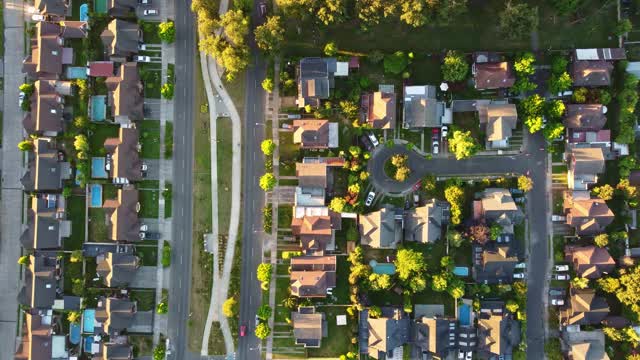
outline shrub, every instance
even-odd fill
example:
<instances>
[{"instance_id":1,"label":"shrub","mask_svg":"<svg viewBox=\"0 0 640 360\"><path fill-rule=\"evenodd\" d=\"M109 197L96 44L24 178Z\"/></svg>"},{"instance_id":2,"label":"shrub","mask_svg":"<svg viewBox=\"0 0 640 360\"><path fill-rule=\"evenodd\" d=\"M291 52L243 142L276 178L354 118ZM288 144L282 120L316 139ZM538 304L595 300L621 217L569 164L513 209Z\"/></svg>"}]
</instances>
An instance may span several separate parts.
<instances>
[{"instance_id":1,"label":"shrub","mask_svg":"<svg viewBox=\"0 0 640 360\"><path fill-rule=\"evenodd\" d=\"M165 240L163 246L161 264L162 262L163 267L169 267L171 263L171 247L168 241Z\"/></svg>"},{"instance_id":2,"label":"shrub","mask_svg":"<svg viewBox=\"0 0 640 360\"><path fill-rule=\"evenodd\" d=\"M175 25L173 21L165 21L167 22L163 22L158 25L158 35L161 40L169 44L174 42L175 40L176 31L175 29Z\"/></svg>"},{"instance_id":3,"label":"shrub","mask_svg":"<svg viewBox=\"0 0 640 360\"><path fill-rule=\"evenodd\" d=\"M397 75L402 73L408 65L408 61L405 53L401 51L398 51L393 54L385 56L383 64L385 72Z\"/></svg>"},{"instance_id":4,"label":"shrub","mask_svg":"<svg viewBox=\"0 0 640 360\"><path fill-rule=\"evenodd\" d=\"M157 314L166 314L168 311L168 306L167 302L163 301L157 305L157 306L156 310Z\"/></svg>"},{"instance_id":5,"label":"shrub","mask_svg":"<svg viewBox=\"0 0 640 360\"><path fill-rule=\"evenodd\" d=\"M271 234L272 232L272 212L273 206L271 203L267 203L263 209L263 229L267 234Z\"/></svg>"},{"instance_id":6,"label":"shrub","mask_svg":"<svg viewBox=\"0 0 640 360\"><path fill-rule=\"evenodd\" d=\"M163 98L168 99L168 100L173 99L174 95L174 84L172 83L166 83L162 86L161 90L161 94Z\"/></svg>"},{"instance_id":7,"label":"shrub","mask_svg":"<svg viewBox=\"0 0 640 360\"><path fill-rule=\"evenodd\" d=\"M236 299L232 297L231 297L224 301L222 308L223 315L230 318L236 316L238 312L238 303Z\"/></svg>"}]
</instances>

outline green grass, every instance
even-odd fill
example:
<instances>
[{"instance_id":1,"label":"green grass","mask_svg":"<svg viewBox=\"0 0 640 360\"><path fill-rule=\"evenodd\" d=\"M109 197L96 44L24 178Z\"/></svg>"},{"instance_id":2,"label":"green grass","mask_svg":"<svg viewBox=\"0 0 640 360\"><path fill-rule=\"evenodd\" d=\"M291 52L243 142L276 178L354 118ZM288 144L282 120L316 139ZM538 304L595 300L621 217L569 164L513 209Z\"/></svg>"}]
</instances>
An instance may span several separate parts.
<instances>
[{"instance_id":1,"label":"green grass","mask_svg":"<svg viewBox=\"0 0 640 360\"><path fill-rule=\"evenodd\" d=\"M233 164L232 153L232 122L230 118L218 118L216 127L217 153L218 207L218 222L219 234L228 235L229 229L231 205L232 168ZM203 149L203 151L208 151L208 149Z\"/></svg>"},{"instance_id":2,"label":"green grass","mask_svg":"<svg viewBox=\"0 0 640 360\"><path fill-rule=\"evenodd\" d=\"M470 131L473 138L477 140L481 147L485 146L483 142L484 141L483 136L480 131L479 123L479 119L476 112L463 112L461 113L454 113L453 116L454 125L461 130L466 131Z\"/></svg>"},{"instance_id":3,"label":"green grass","mask_svg":"<svg viewBox=\"0 0 640 360\"><path fill-rule=\"evenodd\" d=\"M295 176L295 164L298 160L299 152L299 146L293 143L293 132L280 132L279 135L279 173L280 176Z\"/></svg>"},{"instance_id":4,"label":"green grass","mask_svg":"<svg viewBox=\"0 0 640 360\"><path fill-rule=\"evenodd\" d=\"M298 184L298 179L279 179L277 183L281 186L297 186Z\"/></svg>"},{"instance_id":5,"label":"green grass","mask_svg":"<svg viewBox=\"0 0 640 360\"><path fill-rule=\"evenodd\" d=\"M161 99L161 67L157 66L160 64L148 63L138 63L138 67L142 81L144 85L144 97L148 98Z\"/></svg>"},{"instance_id":6,"label":"green grass","mask_svg":"<svg viewBox=\"0 0 640 360\"><path fill-rule=\"evenodd\" d=\"M173 156L173 123L169 121L168 120L165 124L165 140L164 158L167 159L171 159Z\"/></svg>"},{"instance_id":7,"label":"green grass","mask_svg":"<svg viewBox=\"0 0 640 360\"><path fill-rule=\"evenodd\" d=\"M282 278L275 278L276 284L276 304L281 304L283 300L289 296L290 290L289 292L290 281L289 277L284 277Z\"/></svg>"},{"instance_id":8,"label":"green grass","mask_svg":"<svg viewBox=\"0 0 640 360\"><path fill-rule=\"evenodd\" d=\"M92 155L97 156L103 156L106 154L106 150L104 148L104 143L107 138L117 138L119 135L119 126L111 124L99 124L94 126L90 132L89 139L90 147Z\"/></svg>"},{"instance_id":9,"label":"green grass","mask_svg":"<svg viewBox=\"0 0 640 360\"><path fill-rule=\"evenodd\" d=\"M158 35L158 30L159 22L139 21L141 28L143 32L143 40L145 44L160 44L161 41Z\"/></svg>"},{"instance_id":10,"label":"green grass","mask_svg":"<svg viewBox=\"0 0 640 360\"><path fill-rule=\"evenodd\" d=\"M103 208L89 208L89 216L88 237L91 242L106 242L110 241L108 238L108 227L107 227L105 211Z\"/></svg>"},{"instance_id":11,"label":"green grass","mask_svg":"<svg viewBox=\"0 0 640 360\"><path fill-rule=\"evenodd\" d=\"M355 345L351 345L351 337L357 337L357 327L356 320L347 315L347 326L337 326L336 320L336 316L341 315L346 315L346 307L322 306L318 306L316 311L325 313L327 321L329 336L322 339L321 347L317 349L307 349L308 357L331 357L336 358L350 351L355 351Z\"/></svg>"},{"instance_id":12,"label":"green grass","mask_svg":"<svg viewBox=\"0 0 640 360\"><path fill-rule=\"evenodd\" d=\"M130 300L133 300L137 301L137 305L138 311L152 311L155 307L155 290L130 290Z\"/></svg>"},{"instance_id":13,"label":"green grass","mask_svg":"<svg viewBox=\"0 0 640 360\"><path fill-rule=\"evenodd\" d=\"M158 203L160 194L159 190L140 190L139 193L139 200L141 207L139 214L138 214L140 218L157 218L159 211L159 205Z\"/></svg>"},{"instance_id":14,"label":"green grass","mask_svg":"<svg viewBox=\"0 0 640 360\"><path fill-rule=\"evenodd\" d=\"M347 256L337 256L337 277L336 286L333 291L333 295L337 298L336 304L350 304L349 299L349 290L348 275L350 272L350 265L347 260Z\"/></svg>"},{"instance_id":15,"label":"green grass","mask_svg":"<svg viewBox=\"0 0 640 360\"><path fill-rule=\"evenodd\" d=\"M553 165L552 168L552 173L555 174L566 174L568 169L566 165Z\"/></svg>"},{"instance_id":16,"label":"green grass","mask_svg":"<svg viewBox=\"0 0 640 360\"><path fill-rule=\"evenodd\" d=\"M564 256L564 249L565 241L563 236L559 235L554 235L553 238L554 260L554 262L558 263L563 262L565 261Z\"/></svg>"},{"instance_id":17,"label":"green grass","mask_svg":"<svg viewBox=\"0 0 640 360\"><path fill-rule=\"evenodd\" d=\"M165 182L165 188L162 193L163 199L164 197L164 217L169 219L172 215L172 183L170 182Z\"/></svg>"},{"instance_id":18,"label":"green grass","mask_svg":"<svg viewBox=\"0 0 640 360\"><path fill-rule=\"evenodd\" d=\"M86 197L84 196L73 195L73 196L67 198L66 210L67 212L67 219L71 219L71 236L64 240L64 250L74 250L81 249L85 236L85 209Z\"/></svg>"},{"instance_id":19,"label":"green grass","mask_svg":"<svg viewBox=\"0 0 640 360\"><path fill-rule=\"evenodd\" d=\"M103 192L103 201L107 199L116 199L117 197L117 187L113 184L102 184Z\"/></svg>"},{"instance_id":20,"label":"green grass","mask_svg":"<svg viewBox=\"0 0 640 360\"><path fill-rule=\"evenodd\" d=\"M160 120L145 120L141 121L137 124L140 133L141 155L143 158L154 159L160 159Z\"/></svg>"},{"instance_id":21,"label":"green grass","mask_svg":"<svg viewBox=\"0 0 640 360\"><path fill-rule=\"evenodd\" d=\"M158 250L157 246L136 246L136 254L141 260L143 266L157 266L157 256Z\"/></svg>"},{"instance_id":22,"label":"green grass","mask_svg":"<svg viewBox=\"0 0 640 360\"><path fill-rule=\"evenodd\" d=\"M148 335L129 335L129 342L133 347L134 357L138 358L142 356L151 356L153 351L153 337Z\"/></svg>"},{"instance_id":23,"label":"green grass","mask_svg":"<svg viewBox=\"0 0 640 360\"><path fill-rule=\"evenodd\" d=\"M137 183L137 188L140 189L147 189L152 190L159 189L161 183L157 180L144 180Z\"/></svg>"},{"instance_id":24,"label":"green grass","mask_svg":"<svg viewBox=\"0 0 640 360\"><path fill-rule=\"evenodd\" d=\"M292 211L292 206L290 205L279 205L278 208L278 228L290 228L293 214Z\"/></svg>"}]
</instances>

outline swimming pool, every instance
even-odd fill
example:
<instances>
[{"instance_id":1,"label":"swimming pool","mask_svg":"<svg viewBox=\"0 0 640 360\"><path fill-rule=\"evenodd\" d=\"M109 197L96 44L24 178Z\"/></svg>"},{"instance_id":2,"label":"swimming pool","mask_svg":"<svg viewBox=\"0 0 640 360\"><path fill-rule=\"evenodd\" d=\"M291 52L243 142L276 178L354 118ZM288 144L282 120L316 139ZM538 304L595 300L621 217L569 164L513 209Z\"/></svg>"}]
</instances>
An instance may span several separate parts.
<instances>
[{"instance_id":1,"label":"swimming pool","mask_svg":"<svg viewBox=\"0 0 640 360\"><path fill-rule=\"evenodd\" d=\"M91 121L100 122L104 121L106 117L106 95L97 95L91 97L90 104L90 117Z\"/></svg>"},{"instance_id":2,"label":"swimming pool","mask_svg":"<svg viewBox=\"0 0 640 360\"><path fill-rule=\"evenodd\" d=\"M453 274L462 277L468 277L469 275L469 268L467 267L460 267L456 266L453 270Z\"/></svg>"},{"instance_id":3,"label":"swimming pool","mask_svg":"<svg viewBox=\"0 0 640 360\"><path fill-rule=\"evenodd\" d=\"M373 272L377 274L384 274L391 275L395 274L396 268L395 270L395 265L392 263L379 263L378 264L376 260L372 260L368 263L371 267Z\"/></svg>"},{"instance_id":4,"label":"swimming pool","mask_svg":"<svg viewBox=\"0 0 640 360\"><path fill-rule=\"evenodd\" d=\"M108 178L108 175L105 168L106 160L104 157L92 157L91 160L91 177L93 178L104 179Z\"/></svg>"},{"instance_id":5,"label":"swimming pool","mask_svg":"<svg viewBox=\"0 0 640 360\"><path fill-rule=\"evenodd\" d=\"M91 184L90 187L90 207L97 208L103 207L102 206L102 185L98 184Z\"/></svg>"},{"instance_id":6,"label":"swimming pool","mask_svg":"<svg viewBox=\"0 0 640 360\"><path fill-rule=\"evenodd\" d=\"M87 71L85 67L67 67L67 78L70 79L86 79L87 77Z\"/></svg>"},{"instance_id":7,"label":"swimming pool","mask_svg":"<svg viewBox=\"0 0 640 360\"><path fill-rule=\"evenodd\" d=\"M94 340L93 336L89 336L84 338L84 352L91 354L92 352L92 347Z\"/></svg>"},{"instance_id":8,"label":"swimming pool","mask_svg":"<svg viewBox=\"0 0 640 360\"><path fill-rule=\"evenodd\" d=\"M74 323L70 325L70 330L69 339L72 344L76 345L80 343L81 337L81 329L79 324Z\"/></svg>"},{"instance_id":9,"label":"swimming pool","mask_svg":"<svg viewBox=\"0 0 640 360\"><path fill-rule=\"evenodd\" d=\"M458 307L459 312L458 314L458 318L460 325L465 326L467 326L471 325L471 307L467 304L463 304Z\"/></svg>"},{"instance_id":10,"label":"swimming pool","mask_svg":"<svg viewBox=\"0 0 640 360\"><path fill-rule=\"evenodd\" d=\"M94 331L95 319L95 309L85 309L83 313L83 332L86 333L93 333Z\"/></svg>"},{"instance_id":11,"label":"swimming pool","mask_svg":"<svg viewBox=\"0 0 640 360\"><path fill-rule=\"evenodd\" d=\"M80 5L79 10L79 20L82 21L88 21L89 18L88 13L88 4L84 3L85 4Z\"/></svg>"}]
</instances>

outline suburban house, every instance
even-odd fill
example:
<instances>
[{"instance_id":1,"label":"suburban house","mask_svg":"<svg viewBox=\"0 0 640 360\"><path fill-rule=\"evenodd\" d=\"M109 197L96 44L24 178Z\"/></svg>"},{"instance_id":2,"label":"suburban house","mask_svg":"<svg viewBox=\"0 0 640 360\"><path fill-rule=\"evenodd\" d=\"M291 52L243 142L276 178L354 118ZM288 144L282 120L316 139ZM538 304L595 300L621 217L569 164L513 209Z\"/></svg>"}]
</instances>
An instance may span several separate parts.
<instances>
[{"instance_id":1,"label":"suburban house","mask_svg":"<svg viewBox=\"0 0 640 360\"><path fill-rule=\"evenodd\" d=\"M327 327L324 313L315 312L315 307L311 306L300 306L297 311L291 313L291 318L293 325L293 335L296 345L304 345L305 348L319 348L321 345L322 338L327 336Z\"/></svg>"},{"instance_id":2,"label":"suburban house","mask_svg":"<svg viewBox=\"0 0 640 360\"><path fill-rule=\"evenodd\" d=\"M607 129L600 130L596 131L585 131L568 129L568 139L569 145L573 147L579 144L588 144L592 147L600 147L604 149L609 149L611 146L611 130Z\"/></svg>"},{"instance_id":3,"label":"suburban house","mask_svg":"<svg viewBox=\"0 0 640 360\"><path fill-rule=\"evenodd\" d=\"M451 123L447 116L451 117L451 113L446 108L446 103L436 100L436 87L431 85L405 86L403 92L403 128L431 128L440 127L445 123Z\"/></svg>"},{"instance_id":4,"label":"suburban house","mask_svg":"<svg viewBox=\"0 0 640 360\"><path fill-rule=\"evenodd\" d=\"M62 160L63 156L57 149L54 140L50 138L38 138L33 141L34 148L33 152L29 152L28 157L27 171L21 179L21 182L25 190L30 192L34 191L38 192L43 191L60 191L62 188L62 181L70 178L72 173L71 168L69 163Z\"/></svg>"},{"instance_id":5,"label":"suburban house","mask_svg":"<svg viewBox=\"0 0 640 360\"><path fill-rule=\"evenodd\" d=\"M105 200L103 207L106 211L108 227L108 239L115 241L125 241L134 242L140 240L140 222L138 218L138 214L140 207L138 190L132 185L126 185L117 191L117 199L111 199Z\"/></svg>"},{"instance_id":6,"label":"suburban house","mask_svg":"<svg viewBox=\"0 0 640 360\"><path fill-rule=\"evenodd\" d=\"M485 355L486 358L501 357L512 355L514 347L519 345L520 341L520 323L508 312L504 308L504 303L501 301L485 301L480 303L480 310L478 313L478 353Z\"/></svg>"},{"instance_id":7,"label":"suburban house","mask_svg":"<svg viewBox=\"0 0 640 360\"><path fill-rule=\"evenodd\" d=\"M413 345L419 347L423 353L427 353L439 359L445 359L451 353L455 352L458 349L456 340L457 336L457 324L455 319L440 317L428 317L422 316L413 323L412 334L412 341Z\"/></svg>"},{"instance_id":8,"label":"suburban house","mask_svg":"<svg viewBox=\"0 0 640 360\"><path fill-rule=\"evenodd\" d=\"M64 40L60 35L61 30L59 25L55 23L42 21L35 24L35 36L30 40L31 54L27 56L23 62L22 72L27 73L27 76L32 79L58 79L62 73L63 64L73 64L73 48L63 48Z\"/></svg>"},{"instance_id":9,"label":"suburban house","mask_svg":"<svg viewBox=\"0 0 640 360\"><path fill-rule=\"evenodd\" d=\"M106 165L113 182L117 184L123 184L142 180L143 176L142 171L142 161L139 154L141 146L138 141L139 137L138 130L134 127L119 127L119 138L107 138L103 144L107 152L107 160Z\"/></svg>"},{"instance_id":10,"label":"suburban house","mask_svg":"<svg viewBox=\"0 0 640 360\"><path fill-rule=\"evenodd\" d=\"M472 252L474 265L472 269L472 276L477 283L486 284L508 284L513 282L513 277L516 266L518 262L518 258L513 248L507 244L501 244L491 241L484 245L474 244L472 248Z\"/></svg>"},{"instance_id":11,"label":"suburban house","mask_svg":"<svg viewBox=\"0 0 640 360\"><path fill-rule=\"evenodd\" d=\"M34 4L34 8L38 11L39 14L57 18L63 18L67 15L68 2L64 0L35 0Z\"/></svg>"},{"instance_id":12,"label":"suburban house","mask_svg":"<svg viewBox=\"0 0 640 360\"><path fill-rule=\"evenodd\" d=\"M509 139L512 135L513 131L516 127L518 118L516 104L478 104L477 107L479 118L480 126L484 131L486 135L486 145L487 149L501 149L509 147Z\"/></svg>"},{"instance_id":13,"label":"suburban house","mask_svg":"<svg viewBox=\"0 0 640 360\"><path fill-rule=\"evenodd\" d=\"M133 351L133 346L127 343L107 342L100 344L100 349L99 353L92 356L92 360L109 360L113 359L120 360L131 360L134 358Z\"/></svg>"},{"instance_id":14,"label":"suburban house","mask_svg":"<svg viewBox=\"0 0 640 360\"><path fill-rule=\"evenodd\" d=\"M565 261L573 263L573 268L577 275L583 278L592 279L597 279L613 271L616 267L616 263L607 250L607 249L591 245L589 246L565 246Z\"/></svg>"},{"instance_id":15,"label":"suburban house","mask_svg":"<svg viewBox=\"0 0 640 360\"><path fill-rule=\"evenodd\" d=\"M96 271L97 275L101 278L106 286L115 288L127 286L133 279L138 269L141 265L140 259L135 255L126 253L108 252L96 257L97 266Z\"/></svg>"},{"instance_id":16,"label":"suburban house","mask_svg":"<svg viewBox=\"0 0 640 360\"><path fill-rule=\"evenodd\" d=\"M578 289L570 286L569 293L569 303L562 308L559 315L561 326L579 325L597 325L609 315L609 306L605 298L596 295L595 289Z\"/></svg>"},{"instance_id":17,"label":"suburban house","mask_svg":"<svg viewBox=\"0 0 640 360\"><path fill-rule=\"evenodd\" d=\"M402 240L403 234L402 223L404 218L402 209L397 209L389 207L383 207L382 209L368 214L358 214L358 227L361 237L360 241L362 245L369 246L373 248L388 249L395 249Z\"/></svg>"},{"instance_id":18,"label":"suburban house","mask_svg":"<svg viewBox=\"0 0 640 360\"><path fill-rule=\"evenodd\" d=\"M87 70L87 75L93 77L110 77L114 76L114 62L110 61L94 61L88 63Z\"/></svg>"},{"instance_id":19,"label":"suburban house","mask_svg":"<svg viewBox=\"0 0 640 360\"><path fill-rule=\"evenodd\" d=\"M339 138L338 123L331 123L327 120L309 119L293 120L293 144L300 144L302 149L316 149L320 150L324 149L335 148L339 147Z\"/></svg>"},{"instance_id":20,"label":"suburban house","mask_svg":"<svg viewBox=\"0 0 640 360\"><path fill-rule=\"evenodd\" d=\"M566 223L576 229L576 235L580 236L585 235L596 235L604 232L606 227L614 220L614 214L608 207L604 200L597 198L591 198L588 191L565 191L564 196L563 208L566 216Z\"/></svg>"},{"instance_id":21,"label":"suburban house","mask_svg":"<svg viewBox=\"0 0 640 360\"><path fill-rule=\"evenodd\" d=\"M441 238L444 226L449 223L450 211L450 206L448 202L432 199L423 206L417 207L406 211L404 215L404 239L408 241L414 241L422 243L433 243Z\"/></svg>"},{"instance_id":22,"label":"suburban house","mask_svg":"<svg viewBox=\"0 0 640 360\"><path fill-rule=\"evenodd\" d=\"M480 195L480 200L475 200L473 206L473 216L474 220L479 221L483 220L490 224L495 223L501 225L505 234L514 234L513 226L520 223L524 218L524 214L518 207L508 189L500 188L486 188Z\"/></svg>"},{"instance_id":23,"label":"suburban house","mask_svg":"<svg viewBox=\"0 0 640 360\"><path fill-rule=\"evenodd\" d=\"M53 339L52 320L52 316L25 312L23 335L21 342L15 354L15 360L28 360L53 359L53 348L52 343ZM9 349L5 349L5 354L11 351Z\"/></svg>"},{"instance_id":24,"label":"suburban house","mask_svg":"<svg viewBox=\"0 0 640 360\"><path fill-rule=\"evenodd\" d=\"M101 297L98 301L95 311L96 329L96 334L102 333L110 335L117 334L131 326L133 322L133 319L137 311L137 306L135 301L131 301L127 299L123 299L112 297Z\"/></svg>"},{"instance_id":25,"label":"suburban house","mask_svg":"<svg viewBox=\"0 0 640 360\"><path fill-rule=\"evenodd\" d=\"M18 299L20 303L30 308L45 309L51 309L56 298L56 294L58 287L58 282L60 279L60 264L55 252L49 252L45 253L38 253L29 256L29 264L25 269L25 276L24 285L18 296Z\"/></svg>"},{"instance_id":26,"label":"suburban house","mask_svg":"<svg viewBox=\"0 0 640 360\"><path fill-rule=\"evenodd\" d=\"M567 155L568 165L567 181L569 189L580 190L588 190L589 186L596 183L598 179L598 174L604 172L605 166L605 161L603 149L599 147L575 147L570 149Z\"/></svg>"},{"instance_id":27,"label":"suburban house","mask_svg":"<svg viewBox=\"0 0 640 360\"><path fill-rule=\"evenodd\" d=\"M37 80L34 84L34 90L30 100L31 102L30 112L27 113L23 121L23 126L28 133L47 136L56 136L61 133L64 129L63 111L64 107L64 97L57 93L55 80Z\"/></svg>"},{"instance_id":28,"label":"suburban house","mask_svg":"<svg viewBox=\"0 0 640 360\"><path fill-rule=\"evenodd\" d=\"M325 251L333 251L335 248L335 231L341 229L341 218L339 214L329 211L327 216L304 216L300 218L293 217L291 227L293 235L299 238L302 249L306 254L321 254Z\"/></svg>"},{"instance_id":29,"label":"suburban house","mask_svg":"<svg viewBox=\"0 0 640 360\"><path fill-rule=\"evenodd\" d=\"M378 91L376 92L363 94L361 98L361 103L362 123L367 125L374 129L391 129L395 128L396 116L396 96L394 92L386 92Z\"/></svg>"},{"instance_id":30,"label":"suburban house","mask_svg":"<svg viewBox=\"0 0 640 360\"><path fill-rule=\"evenodd\" d=\"M144 100L142 95L143 87L137 68L137 63L133 62L128 62L120 65L116 72L115 76L109 77L105 80L108 91L108 103L111 108L112 116L116 123L127 124L133 121L142 120L144 117Z\"/></svg>"},{"instance_id":31,"label":"suburban house","mask_svg":"<svg viewBox=\"0 0 640 360\"><path fill-rule=\"evenodd\" d=\"M63 196L52 194L34 196L31 201L31 207L27 211L27 227L20 238L21 243L24 248L29 250L58 249L62 247L62 239L71 236L71 221L65 219L65 199Z\"/></svg>"},{"instance_id":32,"label":"suburban house","mask_svg":"<svg viewBox=\"0 0 640 360\"><path fill-rule=\"evenodd\" d=\"M360 326L360 337L367 339L365 348L360 347L360 352L365 352L372 358L380 360L391 358L395 358L396 353L402 354L403 346L411 341L411 336L410 331L411 325L411 321L402 309L393 307L382 307L382 315L378 318L372 318L368 316L368 310L366 310L366 326ZM359 315L363 319L363 312Z\"/></svg>"},{"instance_id":33,"label":"suburban house","mask_svg":"<svg viewBox=\"0 0 640 360\"><path fill-rule=\"evenodd\" d=\"M594 48L590 49L577 49L572 53L573 60L570 71L573 81L573 86L593 87L608 86L611 84L611 73L613 69L612 61L626 59L625 50L620 48Z\"/></svg>"},{"instance_id":34,"label":"suburban house","mask_svg":"<svg viewBox=\"0 0 640 360\"><path fill-rule=\"evenodd\" d=\"M605 115L606 107L600 104L565 104L565 113L563 123L567 130L586 131L597 131L602 129L606 123L607 120Z\"/></svg>"},{"instance_id":35,"label":"suburban house","mask_svg":"<svg viewBox=\"0 0 640 360\"><path fill-rule=\"evenodd\" d=\"M135 9L138 3L136 0L107 0L107 12L110 17L117 18L127 18L135 16Z\"/></svg>"},{"instance_id":36,"label":"suburban house","mask_svg":"<svg viewBox=\"0 0 640 360\"><path fill-rule=\"evenodd\" d=\"M296 176L298 179L298 186L295 188L293 214L295 218L301 218L304 216L329 216L328 208L325 206L326 194L333 192L333 168L342 168L345 162L343 158L337 157L325 158L327 157L304 157L301 163L296 163Z\"/></svg>"},{"instance_id":37,"label":"suburban house","mask_svg":"<svg viewBox=\"0 0 640 360\"><path fill-rule=\"evenodd\" d=\"M136 55L138 52L138 46L143 40L141 31L138 24L118 19L113 19L101 34L100 37L104 47L106 56L112 61L125 63L132 55Z\"/></svg>"},{"instance_id":38,"label":"suburban house","mask_svg":"<svg viewBox=\"0 0 640 360\"><path fill-rule=\"evenodd\" d=\"M296 101L299 107L302 108L308 105L315 107L320 106L321 100L328 99L330 94L330 89L334 88L334 76L344 76L344 74L338 71L338 63L336 58L328 58L310 57L301 59L297 71L298 97Z\"/></svg>"},{"instance_id":39,"label":"suburban house","mask_svg":"<svg viewBox=\"0 0 640 360\"><path fill-rule=\"evenodd\" d=\"M509 88L515 84L516 77L512 66L507 62L501 60L500 57L493 53L481 52L473 54L474 62L472 65L472 71L474 84L476 89L481 90Z\"/></svg>"},{"instance_id":40,"label":"suburban house","mask_svg":"<svg viewBox=\"0 0 640 360\"><path fill-rule=\"evenodd\" d=\"M80 39L88 37L88 21L81 21L63 20L59 22L61 30L61 36L65 39Z\"/></svg>"},{"instance_id":41,"label":"suburban house","mask_svg":"<svg viewBox=\"0 0 640 360\"><path fill-rule=\"evenodd\" d=\"M301 298L317 298L326 297L336 285L336 256L301 256L291 258L291 269L290 276L291 294Z\"/></svg>"},{"instance_id":42,"label":"suburban house","mask_svg":"<svg viewBox=\"0 0 640 360\"><path fill-rule=\"evenodd\" d=\"M563 352L568 359L599 360L611 360L605 350L605 337L602 330L592 330L590 331L563 331L560 338L562 347L564 350Z\"/></svg>"}]
</instances>

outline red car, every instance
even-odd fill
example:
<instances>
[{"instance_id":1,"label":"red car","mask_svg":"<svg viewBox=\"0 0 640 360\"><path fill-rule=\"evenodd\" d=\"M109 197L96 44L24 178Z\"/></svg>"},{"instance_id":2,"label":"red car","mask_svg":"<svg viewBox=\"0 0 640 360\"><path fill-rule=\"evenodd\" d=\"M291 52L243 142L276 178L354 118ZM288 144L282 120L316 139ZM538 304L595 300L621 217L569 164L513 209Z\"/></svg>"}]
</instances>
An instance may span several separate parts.
<instances>
[{"instance_id":1,"label":"red car","mask_svg":"<svg viewBox=\"0 0 640 360\"><path fill-rule=\"evenodd\" d=\"M240 328L240 336L243 337L246 335L246 325L242 325Z\"/></svg>"}]
</instances>

